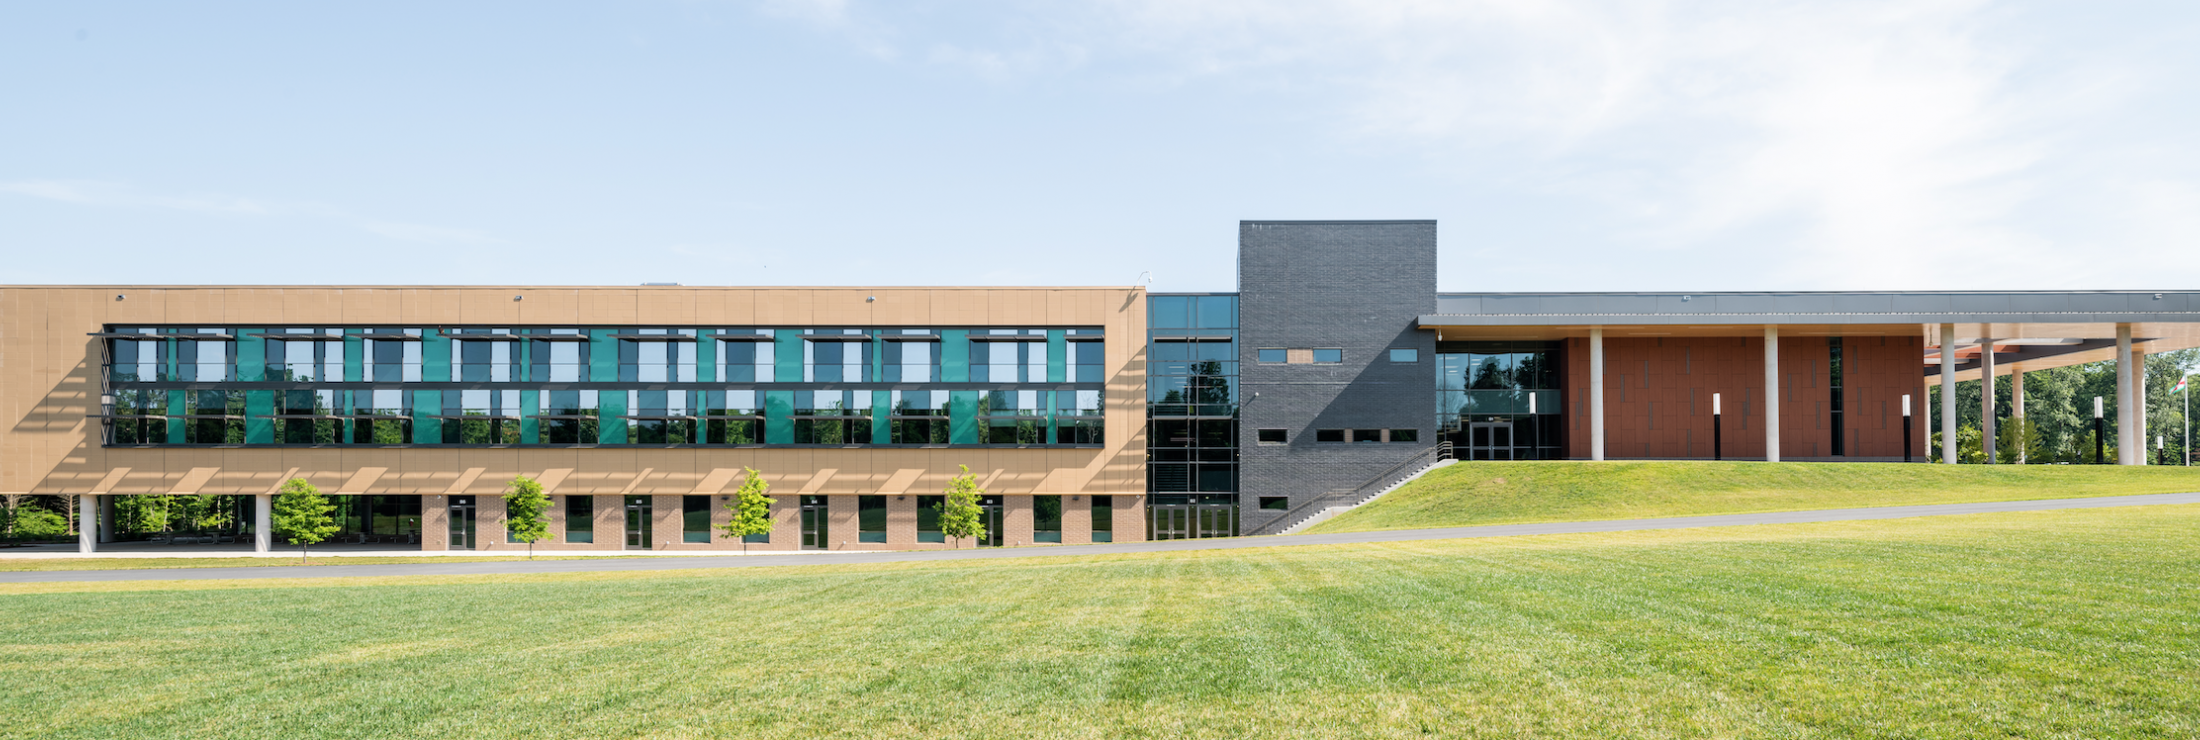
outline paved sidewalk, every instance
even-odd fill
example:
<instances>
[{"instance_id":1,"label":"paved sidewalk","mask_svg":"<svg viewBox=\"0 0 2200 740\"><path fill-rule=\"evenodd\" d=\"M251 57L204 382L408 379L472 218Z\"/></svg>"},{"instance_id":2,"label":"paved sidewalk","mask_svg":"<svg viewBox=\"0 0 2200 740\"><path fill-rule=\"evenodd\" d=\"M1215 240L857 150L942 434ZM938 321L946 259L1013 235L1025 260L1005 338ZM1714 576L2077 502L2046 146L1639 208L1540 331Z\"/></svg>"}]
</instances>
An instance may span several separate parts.
<instances>
[{"instance_id":1,"label":"paved sidewalk","mask_svg":"<svg viewBox=\"0 0 2200 740\"><path fill-rule=\"evenodd\" d=\"M366 565L64 571L0 572L0 583L239 579L554 573L906 562L965 559L1067 557L1129 553L1254 548L1302 545L1350 544L1777 524L1875 520L1933 516L2200 503L2200 492L2130 496L1842 509L1647 519L1567 522L1449 528L1042 547L892 552L818 552L798 554L625 558L620 559Z\"/></svg>"}]
</instances>

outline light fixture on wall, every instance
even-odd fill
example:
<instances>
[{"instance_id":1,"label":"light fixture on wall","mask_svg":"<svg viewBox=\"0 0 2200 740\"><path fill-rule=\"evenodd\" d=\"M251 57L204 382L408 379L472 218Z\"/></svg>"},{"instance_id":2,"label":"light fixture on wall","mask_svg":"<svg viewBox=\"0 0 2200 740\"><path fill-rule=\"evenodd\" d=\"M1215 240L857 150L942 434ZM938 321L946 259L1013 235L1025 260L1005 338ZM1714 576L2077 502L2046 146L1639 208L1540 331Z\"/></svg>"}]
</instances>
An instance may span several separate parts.
<instances>
[{"instance_id":1,"label":"light fixture on wall","mask_svg":"<svg viewBox=\"0 0 2200 740\"><path fill-rule=\"evenodd\" d=\"M126 299L126 295L122 294L118 294L114 297L116 301L122 301Z\"/></svg>"},{"instance_id":2,"label":"light fixture on wall","mask_svg":"<svg viewBox=\"0 0 2200 740\"><path fill-rule=\"evenodd\" d=\"M515 294L511 299L516 302L523 300L523 295Z\"/></svg>"},{"instance_id":3,"label":"light fixture on wall","mask_svg":"<svg viewBox=\"0 0 2200 740\"><path fill-rule=\"evenodd\" d=\"M876 296L867 296L866 301L867 303L876 301Z\"/></svg>"}]
</instances>

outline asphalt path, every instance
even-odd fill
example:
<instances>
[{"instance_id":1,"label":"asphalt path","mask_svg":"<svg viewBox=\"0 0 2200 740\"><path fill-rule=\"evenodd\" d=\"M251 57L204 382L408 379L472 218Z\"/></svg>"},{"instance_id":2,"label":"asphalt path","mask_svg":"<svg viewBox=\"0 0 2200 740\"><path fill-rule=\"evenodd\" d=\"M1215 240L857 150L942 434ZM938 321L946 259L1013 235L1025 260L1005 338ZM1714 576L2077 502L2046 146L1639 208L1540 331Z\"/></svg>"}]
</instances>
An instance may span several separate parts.
<instances>
[{"instance_id":1,"label":"asphalt path","mask_svg":"<svg viewBox=\"0 0 2200 740\"><path fill-rule=\"evenodd\" d=\"M1781 524L1877 520L1935 516L2200 503L2200 492L2109 497L1860 508L1645 519L1562 522L1446 528L1039 547L917 551L808 553L804 554L398 564L0 572L0 583L140 581L511 574L661 570L912 562L1004 558L1054 558L1133 553L1239 549L1310 545L1354 544Z\"/></svg>"}]
</instances>

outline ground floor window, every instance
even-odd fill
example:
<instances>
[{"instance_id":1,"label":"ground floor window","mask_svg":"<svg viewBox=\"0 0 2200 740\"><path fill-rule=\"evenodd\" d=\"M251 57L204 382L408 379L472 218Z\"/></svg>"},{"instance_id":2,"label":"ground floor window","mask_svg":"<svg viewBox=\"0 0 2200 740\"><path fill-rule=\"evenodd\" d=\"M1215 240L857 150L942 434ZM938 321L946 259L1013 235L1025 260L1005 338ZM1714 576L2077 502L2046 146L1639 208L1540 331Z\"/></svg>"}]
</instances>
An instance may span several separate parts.
<instances>
[{"instance_id":1,"label":"ground floor window","mask_svg":"<svg viewBox=\"0 0 2200 740\"><path fill-rule=\"evenodd\" d=\"M712 497L707 495L683 495L683 543L709 543L711 539L710 521Z\"/></svg>"},{"instance_id":2,"label":"ground floor window","mask_svg":"<svg viewBox=\"0 0 2200 740\"><path fill-rule=\"evenodd\" d=\"M586 544L593 543L593 496L565 496L565 542L575 544Z\"/></svg>"},{"instance_id":3,"label":"ground floor window","mask_svg":"<svg viewBox=\"0 0 2200 740\"><path fill-rule=\"evenodd\" d=\"M1062 539L1062 497L1058 495L1039 495L1034 497L1033 543L1060 543Z\"/></svg>"},{"instance_id":4,"label":"ground floor window","mask_svg":"<svg viewBox=\"0 0 2200 740\"><path fill-rule=\"evenodd\" d=\"M1092 496L1091 501L1091 541L1097 543L1112 542L1113 518L1113 507L1112 496Z\"/></svg>"},{"instance_id":5,"label":"ground floor window","mask_svg":"<svg viewBox=\"0 0 2200 740\"><path fill-rule=\"evenodd\" d=\"M940 510L944 505L945 495L919 495L917 499L916 535L918 543L945 543L946 539L940 527Z\"/></svg>"},{"instance_id":6,"label":"ground floor window","mask_svg":"<svg viewBox=\"0 0 2200 740\"><path fill-rule=\"evenodd\" d=\"M859 543L885 543L887 539L887 505L885 496L858 496Z\"/></svg>"}]
</instances>

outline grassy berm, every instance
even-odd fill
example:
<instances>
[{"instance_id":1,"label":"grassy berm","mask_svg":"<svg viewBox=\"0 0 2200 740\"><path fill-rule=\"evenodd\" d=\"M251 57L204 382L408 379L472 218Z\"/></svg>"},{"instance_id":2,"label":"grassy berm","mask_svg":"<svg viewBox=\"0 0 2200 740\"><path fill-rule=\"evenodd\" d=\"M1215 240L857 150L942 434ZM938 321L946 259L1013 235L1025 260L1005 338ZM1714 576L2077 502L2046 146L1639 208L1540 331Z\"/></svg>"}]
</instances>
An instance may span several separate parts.
<instances>
[{"instance_id":1,"label":"grassy berm","mask_svg":"<svg viewBox=\"0 0 2200 740\"><path fill-rule=\"evenodd\" d=\"M610 574L0 585L0 737L15 738L1374 738L2021 738L2196 737L2200 721L2200 506L2161 506L1858 522L1432 542L1139 554L1081 560L1029 559Z\"/></svg>"},{"instance_id":2,"label":"grassy berm","mask_svg":"<svg viewBox=\"0 0 2200 740\"><path fill-rule=\"evenodd\" d=\"M2179 467L1962 465L1850 463L1644 461L1640 462L1518 461L1510 462L1461 462L1435 471L1383 497L1310 528L1309 532L1345 532L1546 522L1605 520L1865 507L2091 497L2200 491L2200 468Z\"/></svg>"}]
</instances>

